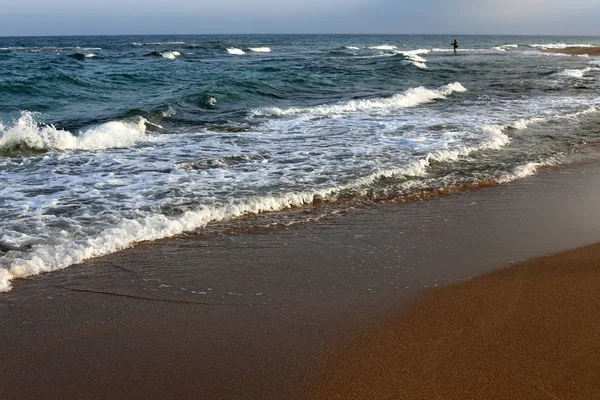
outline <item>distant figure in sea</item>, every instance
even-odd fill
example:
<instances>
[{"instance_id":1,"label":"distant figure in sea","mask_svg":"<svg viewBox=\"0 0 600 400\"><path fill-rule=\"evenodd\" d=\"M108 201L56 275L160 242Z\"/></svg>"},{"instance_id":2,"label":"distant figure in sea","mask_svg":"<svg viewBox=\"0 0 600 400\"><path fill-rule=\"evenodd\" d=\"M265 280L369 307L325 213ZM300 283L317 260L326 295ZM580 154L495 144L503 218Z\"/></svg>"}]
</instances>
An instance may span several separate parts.
<instances>
[{"instance_id":1,"label":"distant figure in sea","mask_svg":"<svg viewBox=\"0 0 600 400\"><path fill-rule=\"evenodd\" d=\"M454 51L455 54L457 52L458 44L456 39L455 38L452 44Z\"/></svg>"}]
</instances>

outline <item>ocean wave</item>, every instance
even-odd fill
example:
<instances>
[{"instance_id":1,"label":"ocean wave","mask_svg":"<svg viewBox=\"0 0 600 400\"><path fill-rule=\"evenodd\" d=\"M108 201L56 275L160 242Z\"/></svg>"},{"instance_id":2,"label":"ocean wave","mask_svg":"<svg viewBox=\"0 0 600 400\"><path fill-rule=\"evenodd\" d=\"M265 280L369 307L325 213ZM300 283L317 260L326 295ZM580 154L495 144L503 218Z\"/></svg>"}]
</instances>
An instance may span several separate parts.
<instances>
[{"instance_id":1,"label":"ocean wave","mask_svg":"<svg viewBox=\"0 0 600 400\"><path fill-rule=\"evenodd\" d=\"M71 57L72 57L79 60L84 60L93 58L98 56L94 53L76 53L71 55Z\"/></svg>"},{"instance_id":2,"label":"ocean wave","mask_svg":"<svg viewBox=\"0 0 600 400\"><path fill-rule=\"evenodd\" d=\"M515 180L522 179L535 174L541 167L555 165L559 163L559 159L550 159L544 162L530 162L513 168L512 171L503 173L501 176L495 179L497 183L501 184L510 182Z\"/></svg>"},{"instance_id":3,"label":"ocean wave","mask_svg":"<svg viewBox=\"0 0 600 400\"><path fill-rule=\"evenodd\" d=\"M267 53L271 52L271 49L268 47L257 47L253 48L248 48L248 50L254 53Z\"/></svg>"},{"instance_id":4,"label":"ocean wave","mask_svg":"<svg viewBox=\"0 0 600 400\"><path fill-rule=\"evenodd\" d=\"M534 124L544 123L544 122L560 120L571 120L578 117L598 112L600 109L596 106L591 106L583 110L571 113L550 115L542 117L535 117L523 119L516 120L509 124L499 126L500 129L505 130L509 129L514 130L520 130L525 129L530 126Z\"/></svg>"},{"instance_id":5,"label":"ocean wave","mask_svg":"<svg viewBox=\"0 0 600 400\"><path fill-rule=\"evenodd\" d=\"M139 117L131 121L113 121L102 124L75 135L68 131L57 129L51 125L41 125L37 123L35 113L25 111L13 125L8 127L0 124L0 154L14 155L19 154L37 152L72 150L100 150L105 149L131 147L140 142L146 140L146 119Z\"/></svg>"},{"instance_id":6,"label":"ocean wave","mask_svg":"<svg viewBox=\"0 0 600 400\"><path fill-rule=\"evenodd\" d=\"M583 78L584 74L585 74L591 71L593 69L590 67L585 67L587 68L579 69L566 69L562 71L555 74L553 75L559 77L574 78L579 79Z\"/></svg>"},{"instance_id":7,"label":"ocean wave","mask_svg":"<svg viewBox=\"0 0 600 400\"><path fill-rule=\"evenodd\" d=\"M415 66L421 69L428 69L427 64L424 62L417 61L408 59L409 60L406 60L407 63Z\"/></svg>"},{"instance_id":8,"label":"ocean wave","mask_svg":"<svg viewBox=\"0 0 600 400\"><path fill-rule=\"evenodd\" d=\"M238 48L228 48L225 50L229 53L227 54L236 55L242 55L246 54L244 51Z\"/></svg>"},{"instance_id":9,"label":"ocean wave","mask_svg":"<svg viewBox=\"0 0 600 400\"><path fill-rule=\"evenodd\" d=\"M514 48L518 48L518 45L514 44L507 44L503 45L494 47L495 50L502 51L506 51L509 49Z\"/></svg>"},{"instance_id":10,"label":"ocean wave","mask_svg":"<svg viewBox=\"0 0 600 400\"><path fill-rule=\"evenodd\" d=\"M360 50L360 48L355 46L344 46L343 49L348 50Z\"/></svg>"},{"instance_id":11,"label":"ocean wave","mask_svg":"<svg viewBox=\"0 0 600 400\"><path fill-rule=\"evenodd\" d=\"M255 196L244 199L232 199L217 205L202 205L176 216L168 216L160 213L150 214L133 219L122 219L113 227L105 229L84 240L74 240L68 235L57 238L58 242L51 244L38 243L32 245L29 253L13 253L12 258L0 270L0 291L9 291L13 280L62 269L89 259L120 251L137 243L170 237L202 228L213 222L230 220L239 217L313 204L317 201L336 200L341 193L348 191L362 195L368 194L373 185L387 178L406 180L402 184L409 188L414 177L425 177L435 164L456 162L477 152L500 149L512 142L505 130L525 129L532 124L546 121L553 118L566 118L598 111L596 106L576 113L546 117L533 117L502 125L482 125L476 133L477 143L450 149L438 149L402 167L378 170L346 184L315 190L290 192L277 195ZM226 156L219 159L178 165L178 169L201 170L214 167L219 168L250 162L263 162L269 158L261 155ZM541 166L557 164L558 160L550 159L544 161L528 162L490 179L497 183L503 183L533 175Z\"/></svg>"},{"instance_id":12,"label":"ocean wave","mask_svg":"<svg viewBox=\"0 0 600 400\"><path fill-rule=\"evenodd\" d=\"M162 52L154 51L150 54L152 55L165 58L168 59L174 59L179 56L181 56L181 53L177 51L168 51Z\"/></svg>"},{"instance_id":13,"label":"ocean wave","mask_svg":"<svg viewBox=\"0 0 600 400\"><path fill-rule=\"evenodd\" d=\"M359 111L384 110L412 107L425 103L444 98L455 92L465 92L466 90L458 81L433 90L422 87L411 88L402 93L385 98L368 99L360 100L352 100L347 102L331 105L324 105L312 107L296 107L284 109L276 107L257 109L251 111L252 116L280 116L300 114L334 115Z\"/></svg>"},{"instance_id":14,"label":"ocean wave","mask_svg":"<svg viewBox=\"0 0 600 400\"><path fill-rule=\"evenodd\" d=\"M418 55L431 53L434 50L430 49L415 49L417 50L399 51L396 53L401 54L402 54L406 56L418 56Z\"/></svg>"},{"instance_id":15,"label":"ocean wave","mask_svg":"<svg viewBox=\"0 0 600 400\"><path fill-rule=\"evenodd\" d=\"M317 200L335 199L336 195L344 191L351 190L365 194L371 184L386 177L406 177L423 176L432 162L447 162L480 150L500 148L509 142L509 138L498 129L488 129L484 127L481 134L482 139L481 144L452 151L442 150L430 153L425 157L404 167L378 171L345 185L310 191L302 191L270 196L258 196L240 200L229 200L224 204L213 206L201 206L194 210L187 211L176 217L159 214L151 214L138 219L123 219L115 226L104 230L95 236L79 242L67 238L59 238L61 244L34 244L24 258L14 258L6 268L0 268L0 293L11 290L11 281L65 268L89 259L120 251L142 241L150 241L170 237L204 227L209 223L228 220L243 216L275 211L312 204ZM240 162L237 158L230 162Z\"/></svg>"},{"instance_id":16,"label":"ocean wave","mask_svg":"<svg viewBox=\"0 0 600 400\"><path fill-rule=\"evenodd\" d=\"M420 56L420 54L426 54L430 52L429 50L419 49L420 50L402 51L398 51L394 54L398 54L404 56L406 59L415 63L420 63L424 65L427 61L426 59Z\"/></svg>"},{"instance_id":17,"label":"ocean wave","mask_svg":"<svg viewBox=\"0 0 600 400\"><path fill-rule=\"evenodd\" d=\"M391 45L380 45L378 46L373 46L369 47L369 49L378 50L393 50L397 49L397 46Z\"/></svg>"}]
</instances>

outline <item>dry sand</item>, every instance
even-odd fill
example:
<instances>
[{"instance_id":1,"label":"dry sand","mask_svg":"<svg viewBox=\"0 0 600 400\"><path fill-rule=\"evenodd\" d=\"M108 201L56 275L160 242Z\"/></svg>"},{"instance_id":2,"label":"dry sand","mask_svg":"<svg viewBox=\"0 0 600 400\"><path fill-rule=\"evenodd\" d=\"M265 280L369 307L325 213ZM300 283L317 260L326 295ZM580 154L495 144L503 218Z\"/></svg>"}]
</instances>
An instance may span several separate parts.
<instances>
[{"instance_id":1,"label":"dry sand","mask_svg":"<svg viewBox=\"0 0 600 400\"><path fill-rule=\"evenodd\" d=\"M570 47L562 49L546 49L541 51L548 53L555 53L571 55L575 56L577 55L600 56L600 47Z\"/></svg>"},{"instance_id":2,"label":"dry sand","mask_svg":"<svg viewBox=\"0 0 600 400\"><path fill-rule=\"evenodd\" d=\"M505 270L458 285L441 289L429 294L406 316L392 319L350 344L323 366L327 382L309 398L325 399L600 399L600 244L589 247L528 261Z\"/></svg>"}]
</instances>

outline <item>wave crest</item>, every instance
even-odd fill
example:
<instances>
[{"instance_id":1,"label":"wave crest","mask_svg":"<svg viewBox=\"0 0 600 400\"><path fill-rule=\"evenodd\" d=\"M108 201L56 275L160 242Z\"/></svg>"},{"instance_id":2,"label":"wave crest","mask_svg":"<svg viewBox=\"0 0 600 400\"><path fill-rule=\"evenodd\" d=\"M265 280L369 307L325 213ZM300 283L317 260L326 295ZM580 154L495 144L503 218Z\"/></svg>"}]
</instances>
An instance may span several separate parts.
<instances>
[{"instance_id":1,"label":"wave crest","mask_svg":"<svg viewBox=\"0 0 600 400\"><path fill-rule=\"evenodd\" d=\"M236 55L244 55L245 53L244 51L238 48L228 48L225 50L229 53L227 54Z\"/></svg>"},{"instance_id":2,"label":"wave crest","mask_svg":"<svg viewBox=\"0 0 600 400\"><path fill-rule=\"evenodd\" d=\"M566 69L560 72L554 75L558 77L573 78L579 79L583 78L584 74L591 71L593 69L590 67L585 67L587 68L579 69Z\"/></svg>"},{"instance_id":3,"label":"wave crest","mask_svg":"<svg viewBox=\"0 0 600 400\"><path fill-rule=\"evenodd\" d=\"M10 127L0 126L0 153L7 154L37 153L49 151L74 150L97 150L115 148L131 147L141 141L145 140L146 122L144 118L139 117L131 121L113 121L102 124L76 135L68 131L57 129L52 125L39 125L36 120L36 114L25 110L19 119Z\"/></svg>"},{"instance_id":4,"label":"wave crest","mask_svg":"<svg viewBox=\"0 0 600 400\"><path fill-rule=\"evenodd\" d=\"M358 100L353 100L343 103L331 105L325 105L313 107L297 107L284 109L277 107L257 109L251 111L253 116L282 116L309 113L307 114L331 115L361 111L384 110L413 107L421 104L430 102L438 99L442 99L455 92L465 92L467 89L458 82L448 84L434 90L422 87L411 88L402 93L386 98L382 98Z\"/></svg>"},{"instance_id":5,"label":"wave crest","mask_svg":"<svg viewBox=\"0 0 600 400\"><path fill-rule=\"evenodd\" d=\"M252 48L248 48L248 50L254 53L267 53L271 52L271 49L268 47L256 47Z\"/></svg>"}]
</instances>

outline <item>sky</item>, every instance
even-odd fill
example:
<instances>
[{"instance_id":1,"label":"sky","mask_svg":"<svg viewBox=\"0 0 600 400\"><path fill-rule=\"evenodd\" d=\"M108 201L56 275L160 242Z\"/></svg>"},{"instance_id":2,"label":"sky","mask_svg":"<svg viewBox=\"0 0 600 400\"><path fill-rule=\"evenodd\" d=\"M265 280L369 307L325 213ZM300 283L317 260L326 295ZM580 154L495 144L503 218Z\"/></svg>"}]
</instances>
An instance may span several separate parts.
<instances>
[{"instance_id":1,"label":"sky","mask_svg":"<svg viewBox=\"0 0 600 400\"><path fill-rule=\"evenodd\" d=\"M0 36L78 35L127 34L208 34L313 33L374 33L475 34L600 35L600 0L325 0L70 0L0 0Z\"/></svg>"}]
</instances>

